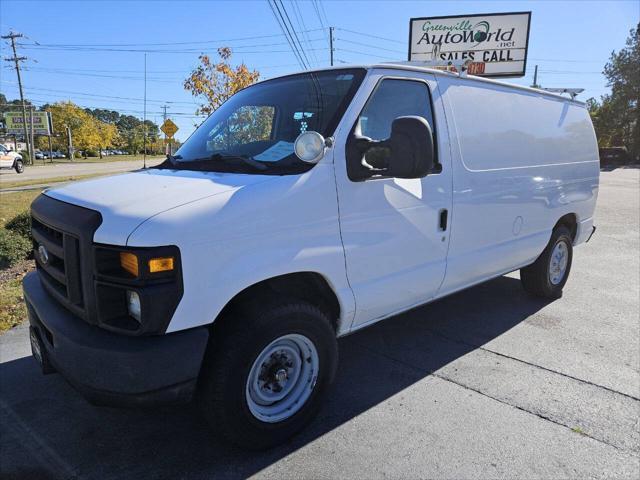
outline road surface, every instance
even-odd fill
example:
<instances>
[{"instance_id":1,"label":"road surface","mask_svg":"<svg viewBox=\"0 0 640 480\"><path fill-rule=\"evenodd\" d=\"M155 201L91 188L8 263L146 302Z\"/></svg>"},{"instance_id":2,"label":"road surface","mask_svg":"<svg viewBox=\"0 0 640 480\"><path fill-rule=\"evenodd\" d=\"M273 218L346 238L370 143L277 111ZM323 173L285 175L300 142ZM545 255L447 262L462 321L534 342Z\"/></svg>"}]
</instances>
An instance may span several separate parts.
<instances>
[{"instance_id":1,"label":"road surface","mask_svg":"<svg viewBox=\"0 0 640 480\"><path fill-rule=\"evenodd\" d=\"M336 384L319 417L294 441L265 453L245 452L225 444L202 422L194 407L141 411L99 408L89 405L58 375L41 376L30 354L26 327L19 327L0 337L0 476L5 479L39 478L128 479L210 479L251 477L276 479L363 478L640 478L640 430L639 221L639 169L604 172L597 213L598 231L589 244L576 248L572 272L563 298L552 302L529 298L521 289L517 274L508 275L380 323L339 341L340 361Z\"/></svg>"},{"instance_id":2,"label":"road surface","mask_svg":"<svg viewBox=\"0 0 640 480\"><path fill-rule=\"evenodd\" d=\"M26 167L25 172L21 174L17 174L12 170L0 170L0 189L2 182L17 182L64 177L95 174L105 174L123 172L143 168L143 160L135 160L119 161L99 163L83 163L79 161L75 163L69 163L49 164L41 166ZM153 166L162 162L164 158L156 158L147 160L147 166Z\"/></svg>"}]
</instances>

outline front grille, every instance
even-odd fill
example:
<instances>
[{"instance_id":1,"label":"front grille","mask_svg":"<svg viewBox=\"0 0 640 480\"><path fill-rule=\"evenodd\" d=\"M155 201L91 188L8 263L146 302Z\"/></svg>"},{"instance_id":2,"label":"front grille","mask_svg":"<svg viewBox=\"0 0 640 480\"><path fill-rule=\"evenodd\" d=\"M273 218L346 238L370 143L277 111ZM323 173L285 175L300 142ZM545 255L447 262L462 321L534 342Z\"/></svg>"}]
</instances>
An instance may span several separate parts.
<instances>
[{"instance_id":1,"label":"front grille","mask_svg":"<svg viewBox=\"0 0 640 480\"><path fill-rule=\"evenodd\" d=\"M63 306L79 317L90 323L96 323L96 303L94 287L93 236L103 220L99 212L57 200L43 194L35 199L31 206L32 235L34 243L34 255L41 282L50 295ZM38 251L41 246L46 250L46 262L41 256Z\"/></svg>"},{"instance_id":2,"label":"front grille","mask_svg":"<svg viewBox=\"0 0 640 480\"><path fill-rule=\"evenodd\" d=\"M34 240L34 254L38 270L49 291L63 303L67 303L73 310L81 310L84 308L80 264L79 240L73 235L50 226L32 216L32 236ZM46 263L39 251L40 246L45 248L48 255Z\"/></svg>"}]
</instances>

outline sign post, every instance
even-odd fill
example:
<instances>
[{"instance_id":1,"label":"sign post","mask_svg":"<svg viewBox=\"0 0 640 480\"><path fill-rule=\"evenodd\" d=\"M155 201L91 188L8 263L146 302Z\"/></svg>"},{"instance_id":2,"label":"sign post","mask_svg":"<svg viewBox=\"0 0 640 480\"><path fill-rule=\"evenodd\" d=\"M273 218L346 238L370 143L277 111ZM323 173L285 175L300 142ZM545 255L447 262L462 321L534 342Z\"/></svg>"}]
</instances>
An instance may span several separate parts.
<instances>
[{"instance_id":1,"label":"sign post","mask_svg":"<svg viewBox=\"0 0 640 480\"><path fill-rule=\"evenodd\" d=\"M500 13L436 17L411 18L410 24L408 61L429 62L440 62L444 65L448 62L467 62L467 74L489 77L520 77L525 75L531 12L518 12L516 13Z\"/></svg>"},{"instance_id":2,"label":"sign post","mask_svg":"<svg viewBox=\"0 0 640 480\"><path fill-rule=\"evenodd\" d=\"M166 119L160 128L161 130L166 136L169 141L169 150L168 154L170 155L172 154L171 145L171 140L179 128L174 122L169 119Z\"/></svg>"}]
</instances>

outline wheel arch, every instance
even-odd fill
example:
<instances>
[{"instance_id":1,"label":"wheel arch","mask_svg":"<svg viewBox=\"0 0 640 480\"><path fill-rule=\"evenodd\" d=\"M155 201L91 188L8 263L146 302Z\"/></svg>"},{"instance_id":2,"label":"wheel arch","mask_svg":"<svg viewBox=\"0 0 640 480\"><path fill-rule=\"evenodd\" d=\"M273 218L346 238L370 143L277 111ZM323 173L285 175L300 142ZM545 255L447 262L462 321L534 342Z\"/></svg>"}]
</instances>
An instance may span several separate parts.
<instances>
[{"instance_id":1,"label":"wheel arch","mask_svg":"<svg viewBox=\"0 0 640 480\"><path fill-rule=\"evenodd\" d=\"M328 314L335 332L339 333L342 308L338 296L325 277L319 273L311 271L302 271L283 274L261 280L246 287L227 302L211 325L219 325L221 321L232 317L229 313L235 308L247 302L273 302L274 294L280 295L284 298L291 298L306 301L319 308Z\"/></svg>"},{"instance_id":2,"label":"wheel arch","mask_svg":"<svg viewBox=\"0 0 640 480\"><path fill-rule=\"evenodd\" d=\"M558 220L554 226L553 231L560 226L564 226L569 229L571 233L571 237L573 242L575 242L577 236L578 222L578 216L574 213L569 213L564 215Z\"/></svg>"}]
</instances>

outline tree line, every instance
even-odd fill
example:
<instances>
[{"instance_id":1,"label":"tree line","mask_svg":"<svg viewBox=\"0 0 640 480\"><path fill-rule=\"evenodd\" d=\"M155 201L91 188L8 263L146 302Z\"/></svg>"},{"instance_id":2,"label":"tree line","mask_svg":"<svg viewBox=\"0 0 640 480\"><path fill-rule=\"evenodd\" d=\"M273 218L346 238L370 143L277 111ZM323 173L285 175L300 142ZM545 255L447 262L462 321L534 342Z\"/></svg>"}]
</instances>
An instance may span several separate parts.
<instances>
[{"instance_id":1,"label":"tree line","mask_svg":"<svg viewBox=\"0 0 640 480\"><path fill-rule=\"evenodd\" d=\"M53 128L52 145L54 150L68 152L68 130L70 132L74 148L79 155L85 156L101 156L101 152L107 149L113 149L124 150L131 154L143 153L145 129L147 137L147 154L160 154L164 152L164 144L157 124L149 120L144 121L132 115L121 114L116 110L83 108L70 101L61 101L39 107L35 111L45 111L51 113ZM0 93L0 112L15 111L20 107L20 100L15 100L8 101L4 95ZM44 136L36 136L36 147L44 151L49 149L48 137ZM30 101L25 101L26 105L31 106Z\"/></svg>"},{"instance_id":2,"label":"tree line","mask_svg":"<svg viewBox=\"0 0 640 480\"><path fill-rule=\"evenodd\" d=\"M603 96L598 100L590 98L587 103L598 139L599 147L626 147L632 159L638 160L640 156L640 113L639 109L640 97L640 22L636 28L631 30L627 39L625 47L618 52L613 51L604 69L603 73L608 81L607 86L611 88L611 93Z\"/></svg>"}]
</instances>

